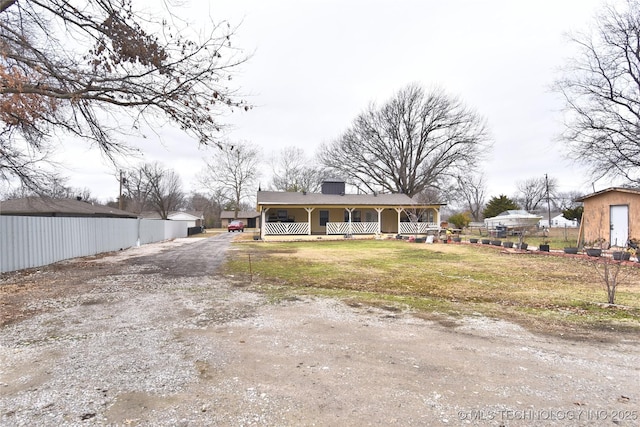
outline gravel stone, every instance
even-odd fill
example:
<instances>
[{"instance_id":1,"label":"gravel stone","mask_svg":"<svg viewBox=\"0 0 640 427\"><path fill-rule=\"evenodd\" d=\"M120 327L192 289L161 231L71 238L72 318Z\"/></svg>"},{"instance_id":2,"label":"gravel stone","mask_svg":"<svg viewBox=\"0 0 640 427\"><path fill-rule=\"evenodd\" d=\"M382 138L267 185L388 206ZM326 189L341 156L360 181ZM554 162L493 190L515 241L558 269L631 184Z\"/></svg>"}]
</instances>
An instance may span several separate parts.
<instances>
[{"instance_id":1,"label":"gravel stone","mask_svg":"<svg viewBox=\"0 0 640 427\"><path fill-rule=\"evenodd\" d=\"M0 426L161 426L440 425L566 426L609 425L636 426L640 424L640 340L635 336L597 336L583 341L531 332L517 325L477 315L441 323L423 319L407 311L394 311L320 298L301 298L272 303L235 279L220 276L219 268L234 234L226 233L208 239L179 239L102 256L79 259L0 277Z\"/></svg>"}]
</instances>

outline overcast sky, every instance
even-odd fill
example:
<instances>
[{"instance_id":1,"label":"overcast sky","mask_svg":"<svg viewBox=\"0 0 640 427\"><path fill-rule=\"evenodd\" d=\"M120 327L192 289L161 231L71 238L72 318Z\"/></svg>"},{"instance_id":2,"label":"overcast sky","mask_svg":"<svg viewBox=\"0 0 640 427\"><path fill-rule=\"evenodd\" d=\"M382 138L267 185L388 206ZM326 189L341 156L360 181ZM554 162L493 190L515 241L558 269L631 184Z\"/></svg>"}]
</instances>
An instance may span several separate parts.
<instances>
[{"instance_id":1,"label":"overcast sky","mask_svg":"<svg viewBox=\"0 0 640 427\"><path fill-rule=\"evenodd\" d=\"M261 148L265 157L287 146L301 147L312 157L321 143L335 139L370 102L383 103L408 83L418 83L427 88L438 86L476 110L487 119L493 142L493 148L486 162L477 164L477 169L485 171L489 196L514 195L518 181L547 175L558 180L559 190L586 193L604 188L612 183L599 181L594 184L582 173L584 169L565 160L557 138L562 129L559 97L549 89L569 57L575 53L575 47L568 42L567 33L585 31L604 2L595 0L540 0L533 2L505 0L414 0L283 1L245 0L221 1L191 0L191 8L181 9L195 20L206 16L241 24L233 45L252 55L233 80L246 99L257 107L248 112L236 112L225 119L232 127L227 138L248 141ZM144 161L159 161L180 173L186 192L197 188L194 178L204 165L202 158L212 154L199 149L197 143L176 130L160 129L162 144L153 136L138 145L145 151ZM93 150L66 147L59 158L68 165L69 186L91 189L93 195L104 201L117 198L118 185L113 168ZM269 178L265 173L263 187Z\"/></svg>"}]
</instances>

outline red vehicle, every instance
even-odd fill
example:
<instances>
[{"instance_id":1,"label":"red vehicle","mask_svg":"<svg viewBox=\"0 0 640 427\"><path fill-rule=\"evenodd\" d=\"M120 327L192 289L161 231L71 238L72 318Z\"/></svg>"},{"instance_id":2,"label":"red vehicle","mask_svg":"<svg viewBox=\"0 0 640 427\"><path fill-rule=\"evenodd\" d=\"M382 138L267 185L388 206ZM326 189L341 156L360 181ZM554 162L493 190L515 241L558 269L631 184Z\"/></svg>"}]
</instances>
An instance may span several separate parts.
<instances>
[{"instance_id":1,"label":"red vehicle","mask_svg":"<svg viewBox=\"0 0 640 427\"><path fill-rule=\"evenodd\" d=\"M238 231L243 232L244 230L244 223L241 221L235 220L230 222L227 228L228 228L228 232L232 232Z\"/></svg>"}]
</instances>

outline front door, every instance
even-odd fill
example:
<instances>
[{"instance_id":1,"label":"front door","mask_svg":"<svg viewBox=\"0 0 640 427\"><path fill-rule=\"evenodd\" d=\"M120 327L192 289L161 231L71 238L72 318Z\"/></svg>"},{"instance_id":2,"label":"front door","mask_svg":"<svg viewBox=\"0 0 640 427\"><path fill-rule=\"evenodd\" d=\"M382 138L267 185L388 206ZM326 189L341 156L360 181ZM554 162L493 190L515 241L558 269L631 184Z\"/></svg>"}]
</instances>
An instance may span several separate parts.
<instances>
[{"instance_id":1,"label":"front door","mask_svg":"<svg viewBox=\"0 0 640 427\"><path fill-rule=\"evenodd\" d=\"M623 247L627 245L629 229L628 205L614 205L610 207L610 242L611 246L616 246Z\"/></svg>"}]
</instances>

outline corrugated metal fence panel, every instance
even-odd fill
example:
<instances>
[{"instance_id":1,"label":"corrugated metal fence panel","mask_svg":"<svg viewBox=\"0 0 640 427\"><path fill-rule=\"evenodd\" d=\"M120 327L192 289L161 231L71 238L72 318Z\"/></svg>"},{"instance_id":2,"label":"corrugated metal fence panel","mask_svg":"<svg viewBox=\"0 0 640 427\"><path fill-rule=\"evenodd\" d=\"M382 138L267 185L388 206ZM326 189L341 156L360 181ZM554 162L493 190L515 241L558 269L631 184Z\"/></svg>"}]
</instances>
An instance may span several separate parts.
<instances>
[{"instance_id":1,"label":"corrugated metal fence panel","mask_svg":"<svg viewBox=\"0 0 640 427\"><path fill-rule=\"evenodd\" d=\"M146 244L165 240L164 225L166 221L160 220L140 220L140 244Z\"/></svg>"},{"instance_id":2,"label":"corrugated metal fence panel","mask_svg":"<svg viewBox=\"0 0 640 427\"><path fill-rule=\"evenodd\" d=\"M172 220L170 221L164 221L165 225L165 238L167 239L180 238L187 237L188 233L188 221Z\"/></svg>"},{"instance_id":3,"label":"corrugated metal fence panel","mask_svg":"<svg viewBox=\"0 0 640 427\"><path fill-rule=\"evenodd\" d=\"M0 273L41 266L68 259L124 249L134 246L138 243L145 244L187 236L187 225L186 221L151 220L124 218L87 218L8 216L0 215Z\"/></svg>"},{"instance_id":4,"label":"corrugated metal fence panel","mask_svg":"<svg viewBox=\"0 0 640 427\"><path fill-rule=\"evenodd\" d=\"M93 218L30 217L14 216L0 216L0 272L11 271L45 265L66 259L127 248L135 245L137 238L137 219Z\"/></svg>"},{"instance_id":5,"label":"corrugated metal fence panel","mask_svg":"<svg viewBox=\"0 0 640 427\"><path fill-rule=\"evenodd\" d=\"M0 216L0 272L5 271L5 267L12 266L15 264L15 260L16 254L13 249L14 247L11 243L14 239L14 233L17 227L14 223L13 217L8 217Z\"/></svg>"},{"instance_id":6,"label":"corrugated metal fence panel","mask_svg":"<svg viewBox=\"0 0 640 427\"><path fill-rule=\"evenodd\" d=\"M95 246L99 253L125 249L136 245L138 236L138 219L118 219L116 222L109 218L98 218L93 220L95 221L94 231Z\"/></svg>"}]
</instances>

